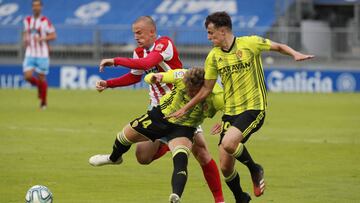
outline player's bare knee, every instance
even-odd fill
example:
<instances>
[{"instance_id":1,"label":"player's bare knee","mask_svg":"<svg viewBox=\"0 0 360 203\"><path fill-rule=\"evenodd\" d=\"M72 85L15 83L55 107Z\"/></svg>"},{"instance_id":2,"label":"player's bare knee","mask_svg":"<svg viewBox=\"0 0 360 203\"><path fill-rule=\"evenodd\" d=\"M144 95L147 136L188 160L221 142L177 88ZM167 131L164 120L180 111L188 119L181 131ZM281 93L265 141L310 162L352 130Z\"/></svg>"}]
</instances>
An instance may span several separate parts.
<instances>
[{"instance_id":1,"label":"player's bare knee","mask_svg":"<svg viewBox=\"0 0 360 203\"><path fill-rule=\"evenodd\" d=\"M30 81L32 77L32 74L26 73L24 73L24 78L26 81Z\"/></svg>"},{"instance_id":2,"label":"player's bare knee","mask_svg":"<svg viewBox=\"0 0 360 203\"><path fill-rule=\"evenodd\" d=\"M232 154L234 153L238 145L239 144L235 142L231 142L230 140L223 140L222 145L224 149L227 153Z\"/></svg>"},{"instance_id":3,"label":"player's bare knee","mask_svg":"<svg viewBox=\"0 0 360 203\"><path fill-rule=\"evenodd\" d=\"M152 162L152 158L147 156L146 156L144 152L137 149L135 155L136 153L136 158L139 164L144 165L148 165Z\"/></svg>"}]
</instances>

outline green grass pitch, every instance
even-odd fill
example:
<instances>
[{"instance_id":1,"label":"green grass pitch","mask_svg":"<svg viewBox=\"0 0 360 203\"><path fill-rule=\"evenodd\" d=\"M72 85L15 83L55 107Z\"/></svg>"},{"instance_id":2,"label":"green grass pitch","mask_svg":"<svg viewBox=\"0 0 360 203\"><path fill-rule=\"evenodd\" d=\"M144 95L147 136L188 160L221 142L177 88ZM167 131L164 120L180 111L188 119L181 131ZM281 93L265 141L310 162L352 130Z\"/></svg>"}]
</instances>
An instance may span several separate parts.
<instances>
[{"instance_id":1,"label":"green grass pitch","mask_svg":"<svg viewBox=\"0 0 360 203\"><path fill-rule=\"evenodd\" d=\"M147 90L109 90L100 94L95 91L81 91L49 90L49 108L45 111L39 111L35 89L27 90L11 90L1 89L0 97L0 203L22 203L27 189L36 184L47 185L53 193L55 203L138 203L143 202L166 203L171 190L170 183L172 168L172 162L169 154L147 166L138 165L134 155L134 145L124 157L124 164L117 166L91 167L88 163L88 158L94 154L110 152L116 133L132 119L144 113L148 103ZM244 190L250 192L254 203L319 203L360 202L360 94L278 94L270 93L268 109L265 123L261 130L250 139L247 145L255 160L264 166L267 186L264 196L257 198L253 196L249 171L238 162L236 166L240 174ZM189 177L182 199L184 203L208 203L213 202L211 194L205 182L200 167L192 156L189 162ZM211 153L218 164L217 146L218 137L209 135L210 128L215 121L221 119L219 114L212 120L206 120L203 126ZM230 191L222 181L226 203L234 202Z\"/></svg>"}]
</instances>

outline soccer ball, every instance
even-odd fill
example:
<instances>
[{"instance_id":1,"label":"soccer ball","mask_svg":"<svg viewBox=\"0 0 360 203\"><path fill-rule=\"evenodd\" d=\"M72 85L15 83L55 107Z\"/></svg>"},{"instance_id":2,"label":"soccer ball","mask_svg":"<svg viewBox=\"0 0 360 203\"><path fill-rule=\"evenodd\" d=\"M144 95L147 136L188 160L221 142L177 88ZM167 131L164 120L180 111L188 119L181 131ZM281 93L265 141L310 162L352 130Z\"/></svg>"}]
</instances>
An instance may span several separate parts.
<instances>
[{"instance_id":1,"label":"soccer ball","mask_svg":"<svg viewBox=\"0 0 360 203\"><path fill-rule=\"evenodd\" d=\"M26 203L52 203L53 199L52 193L50 191L47 187L40 185L35 185L28 190L25 197Z\"/></svg>"}]
</instances>

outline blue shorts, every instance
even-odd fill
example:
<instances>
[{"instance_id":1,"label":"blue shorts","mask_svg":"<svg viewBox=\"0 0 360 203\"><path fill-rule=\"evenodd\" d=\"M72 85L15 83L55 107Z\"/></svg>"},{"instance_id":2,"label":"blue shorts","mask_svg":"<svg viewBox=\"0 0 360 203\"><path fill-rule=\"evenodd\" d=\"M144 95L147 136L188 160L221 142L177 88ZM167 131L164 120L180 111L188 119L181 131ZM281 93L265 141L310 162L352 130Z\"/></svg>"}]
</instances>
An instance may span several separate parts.
<instances>
[{"instance_id":1,"label":"blue shorts","mask_svg":"<svg viewBox=\"0 0 360 203\"><path fill-rule=\"evenodd\" d=\"M49 58L37 57L25 57L23 64L23 72L25 72L29 70L35 69L36 72L39 73L47 75L49 72Z\"/></svg>"}]
</instances>

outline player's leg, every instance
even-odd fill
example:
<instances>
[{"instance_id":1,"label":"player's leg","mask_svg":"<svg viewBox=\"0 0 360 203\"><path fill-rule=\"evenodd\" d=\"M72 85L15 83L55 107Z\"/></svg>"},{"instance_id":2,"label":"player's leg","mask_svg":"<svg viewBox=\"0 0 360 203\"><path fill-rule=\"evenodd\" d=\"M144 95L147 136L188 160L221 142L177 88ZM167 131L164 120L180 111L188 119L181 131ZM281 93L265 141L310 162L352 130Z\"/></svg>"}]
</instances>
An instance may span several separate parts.
<instances>
[{"instance_id":1,"label":"player's leg","mask_svg":"<svg viewBox=\"0 0 360 203\"><path fill-rule=\"evenodd\" d=\"M172 193L170 196L170 202L172 203L176 203L180 202L180 199L184 190L188 175L187 168L188 162L188 158L192 145L192 143L190 139L185 137L178 137L169 141L169 147L172 153L173 161L173 166L174 166L171 183L172 187Z\"/></svg>"},{"instance_id":2,"label":"player's leg","mask_svg":"<svg viewBox=\"0 0 360 203\"><path fill-rule=\"evenodd\" d=\"M167 145L163 143L162 143L158 140L153 141L155 142L150 141L140 142L136 144L136 155L137 161L141 164L147 165L148 164L164 155L169 149Z\"/></svg>"},{"instance_id":3,"label":"player's leg","mask_svg":"<svg viewBox=\"0 0 360 203\"><path fill-rule=\"evenodd\" d=\"M37 65L35 69L35 70L38 74L39 82L38 86L39 90L39 95L41 102L40 107L44 109L47 105L47 92L48 86L46 78L47 73L48 75L49 69L49 59L47 58L36 58L36 61Z\"/></svg>"},{"instance_id":4,"label":"player's leg","mask_svg":"<svg viewBox=\"0 0 360 203\"><path fill-rule=\"evenodd\" d=\"M128 151L133 143L141 142L143 141L147 141L148 139L140 134L129 125L127 125L122 131L117 134L113 147L113 150L111 154L100 155L96 155L92 156L89 160L89 163L94 166L100 166L110 164L118 164L122 163L122 155Z\"/></svg>"},{"instance_id":5,"label":"player's leg","mask_svg":"<svg viewBox=\"0 0 360 203\"><path fill-rule=\"evenodd\" d=\"M249 195L242 190L240 182L240 177L238 173L234 167L235 165L235 161L234 157L228 154L220 144L219 149L220 163L220 167L226 183L229 188L232 192L236 201L236 203L246 203L250 201L251 199Z\"/></svg>"},{"instance_id":6,"label":"player's leg","mask_svg":"<svg viewBox=\"0 0 360 203\"><path fill-rule=\"evenodd\" d=\"M254 162L250 154L244 144L248 140L252 133L256 132L262 125L264 120L265 115L263 111L246 111L238 116L231 126L226 130L225 135L222 140L222 146L226 152L248 167L249 171L250 171L253 183L255 196L259 196L263 194L265 187L264 176L264 172L262 166Z\"/></svg>"},{"instance_id":7,"label":"player's leg","mask_svg":"<svg viewBox=\"0 0 360 203\"><path fill-rule=\"evenodd\" d=\"M203 174L207 182L208 186L212 193L215 201L217 203L224 202L219 171L215 161L214 161L209 152L206 143L203 133L203 131L198 129L195 133L194 139L194 143L192 148L192 152L196 159L198 161L202 168Z\"/></svg>"},{"instance_id":8,"label":"player's leg","mask_svg":"<svg viewBox=\"0 0 360 203\"><path fill-rule=\"evenodd\" d=\"M39 82L38 78L35 77L33 73L35 69L36 63L35 64L35 59L31 57L25 57L24 61L23 62L23 69L24 79L30 83L32 85L37 87L38 89L38 94L39 92ZM38 96L39 97L40 97L39 93Z\"/></svg>"},{"instance_id":9,"label":"player's leg","mask_svg":"<svg viewBox=\"0 0 360 203\"><path fill-rule=\"evenodd\" d=\"M37 87L38 85L38 79L33 75L34 69L28 68L26 70L25 69L23 73L24 75L24 79L30 83L32 85Z\"/></svg>"},{"instance_id":10,"label":"player's leg","mask_svg":"<svg viewBox=\"0 0 360 203\"><path fill-rule=\"evenodd\" d=\"M47 91L48 87L46 79L46 75L41 73L38 73L39 83L39 97L41 101L40 106L40 108L45 109L47 106Z\"/></svg>"}]
</instances>

